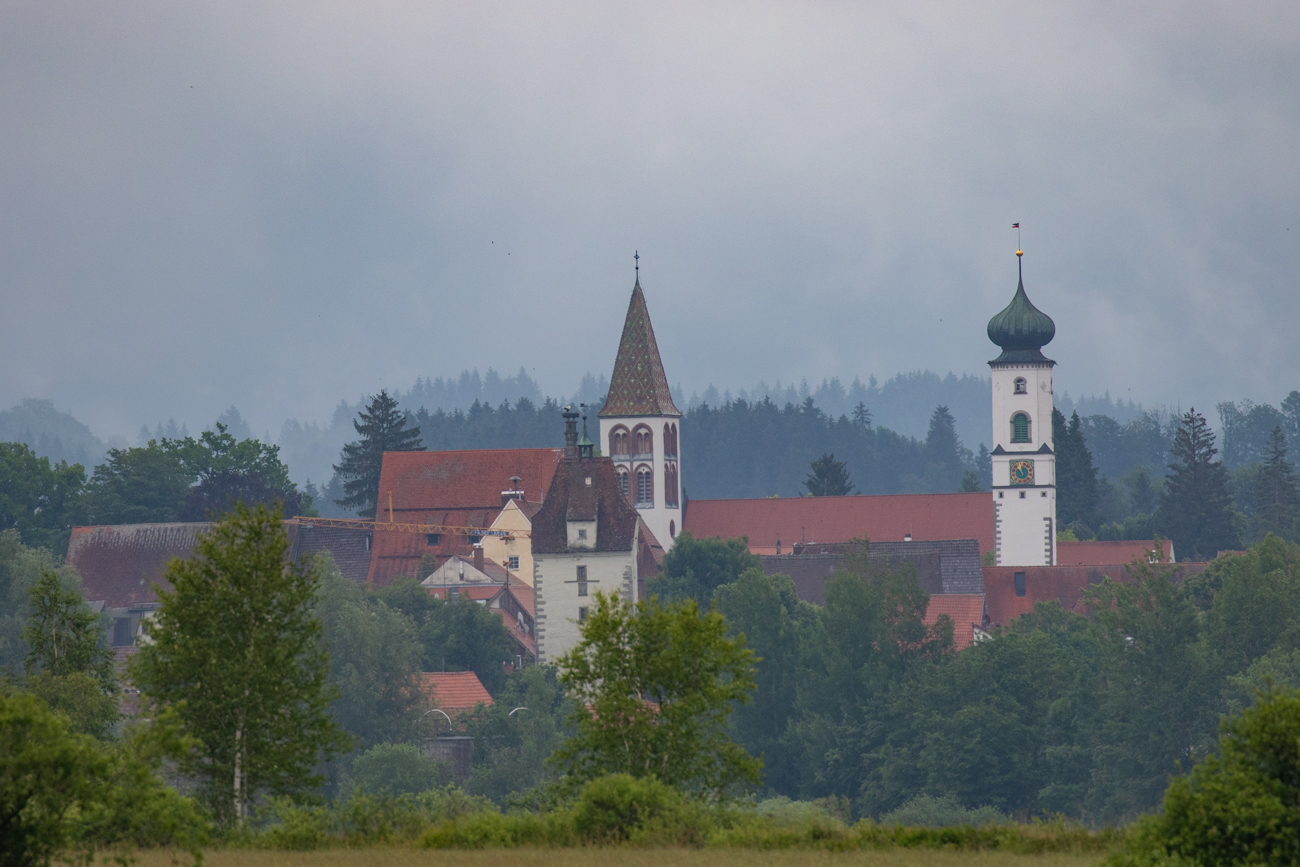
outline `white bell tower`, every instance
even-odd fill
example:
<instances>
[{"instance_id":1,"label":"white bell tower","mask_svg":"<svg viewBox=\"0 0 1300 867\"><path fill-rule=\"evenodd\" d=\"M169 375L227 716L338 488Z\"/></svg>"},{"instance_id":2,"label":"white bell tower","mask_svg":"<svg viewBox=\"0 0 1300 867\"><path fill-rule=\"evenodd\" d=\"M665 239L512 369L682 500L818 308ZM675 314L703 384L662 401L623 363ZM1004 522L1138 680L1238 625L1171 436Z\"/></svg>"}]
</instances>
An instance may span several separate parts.
<instances>
[{"instance_id":1,"label":"white bell tower","mask_svg":"<svg viewBox=\"0 0 1300 867\"><path fill-rule=\"evenodd\" d=\"M1043 356L1040 349L1055 337L1054 321L1031 304L1023 287L1022 251L1017 251L1020 282L1011 303L988 322L987 336L1004 351L990 363L992 378L992 492L995 520L995 564L1001 566L1035 566L1056 564L1056 487L1052 424L1053 398L1052 372L1055 362Z\"/></svg>"}]
</instances>

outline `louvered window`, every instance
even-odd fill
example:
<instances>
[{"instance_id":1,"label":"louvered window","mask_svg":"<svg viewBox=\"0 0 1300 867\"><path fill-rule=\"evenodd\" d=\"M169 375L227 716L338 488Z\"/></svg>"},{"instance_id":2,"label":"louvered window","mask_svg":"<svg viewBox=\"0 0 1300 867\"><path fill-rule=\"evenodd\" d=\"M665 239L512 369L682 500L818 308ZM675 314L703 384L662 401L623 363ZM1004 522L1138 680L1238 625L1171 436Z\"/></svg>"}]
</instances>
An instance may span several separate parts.
<instances>
[{"instance_id":1,"label":"louvered window","mask_svg":"<svg viewBox=\"0 0 1300 867\"><path fill-rule=\"evenodd\" d=\"M650 469L642 469L637 472L638 490L637 499L638 504L653 504L653 477Z\"/></svg>"},{"instance_id":2,"label":"louvered window","mask_svg":"<svg viewBox=\"0 0 1300 867\"><path fill-rule=\"evenodd\" d=\"M1028 415L1024 413L1016 413L1012 418L1012 443L1027 443L1031 442L1030 433L1030 420Z\"/></svg>"}]
</instances>

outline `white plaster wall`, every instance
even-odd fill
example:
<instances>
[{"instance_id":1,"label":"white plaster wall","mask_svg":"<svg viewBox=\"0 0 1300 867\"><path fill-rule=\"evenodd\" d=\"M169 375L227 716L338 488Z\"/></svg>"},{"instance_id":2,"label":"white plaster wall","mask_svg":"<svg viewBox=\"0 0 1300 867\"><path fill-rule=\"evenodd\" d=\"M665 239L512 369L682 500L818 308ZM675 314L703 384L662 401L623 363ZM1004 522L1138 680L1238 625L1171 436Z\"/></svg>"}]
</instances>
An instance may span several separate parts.
<instances>
[{"instance_id":1,"label":"white plaster wall","mask_svg":"<svg viewBox=\"0 0 1300 867\"><path fill-rule=\"evenodd\" d=\"M1049 364L992 366L993 447L1000 446L1008 453L992 457L992 495L995 505L995 564L1009 566L1053 565L1056 561L1056 499L1054 454L1038 453L1043 444L1054 449L1051 422L1053 403L1052 368ZM1034 486L1011 486L1010 463L1021 458L1034 461ZM1012 443L1011 416L1018 411L1029 413L1031 420L1030 443ZM1024 377L1027 381L1027 394L1014 394L1014 379Z\"/></svg>"},{"instance_id":2,"label":"white plaster wall","mask_svg":"<svg viewBox=\"0 0 1300 867\"><path fill-rule=\"evenodd\" d=\"M680 476L682 452L682 432L681 419L668 417L600 418L600 441L598 445L604 455L613 457L609 437L610 432L617 426L622 425L630 432L639 424L645 424L653 431L652 462L654 473L655 504L653 508L637 509L642 519L666 551L671 548L676 532L680 532L683 524L681 510L681 485L685 482ZM677 460L679 472L677 506L673 508L666 508L666 468L663 429L665 423L678 425L678 453ZM629 472L629 488L635 500L635 462L624 462L616 460L616 465L625 466Z\"/></svg>"},{"instance_id":3,"label":"white plaster wall","mask_svg":"<svg viewBox=\"0 0 1300 867\"><path fill-rule=\"evenodd\" d=\"M995 517L995 566L1031 566L1054 565L1056 558L1055 488L1008 488L994 491Z\"/></svg>"},{"instance_id":4,"label":"white plaster wall","mask_svg":"<svg viewBox=\"0 0 1300 867\"><path fill-rule=\"evenodd\" d=\"M539 663L550 663L570 650L580 641L579 607L594 607L596 592L617 593L629 601L635 601L636 561L633 549L627 552L599 553L534 554L535 619ZM577 568L580 564L587 567L587 597L578 596Z\"/></svg>"},{"instance_id":5,"label":"white plaster wall","mask_svg":"<svg viewBox=\"0 0 1300 867\"><path fill-rule=\"evenodd\" d=\"M1031 417L1031 445L1035 450L1044 443L1052 445L1051 415L1053 406L1052 368L1048 365L1035 366L1006 366L992 367L992 448L1000 444L1007 450L1025 449L1026 444L1011 442L1011 416L1018 411L1026 411ZM1014 381L1018 376L1027 379L1027 395L1014 395Z\"/></svg>"}]
</instances>

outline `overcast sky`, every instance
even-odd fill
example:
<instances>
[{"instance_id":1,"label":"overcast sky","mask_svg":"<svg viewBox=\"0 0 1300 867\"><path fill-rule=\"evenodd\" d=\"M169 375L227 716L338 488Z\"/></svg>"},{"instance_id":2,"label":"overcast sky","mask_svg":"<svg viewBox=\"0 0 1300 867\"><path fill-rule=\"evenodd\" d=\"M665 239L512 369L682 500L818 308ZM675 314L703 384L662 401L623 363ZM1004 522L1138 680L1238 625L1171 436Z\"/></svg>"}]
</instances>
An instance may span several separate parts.
<instances>
[{"instance_id":1,"label":"overcast sky","mask_svg":"<svg viewBox=\"0 0 1300 867\"><path fill-rule=\"evenodd\" d=\"M337 400L467 369L528 370L548 393L572 393L583 372L610 372L631 285L634 249L670 382L690 390L803 377L888 375L915 368L987 374L986 323L1015 291L1015 221L1022 222L1026 289L1056 322L1057 389L1201 408L1232 397L1276 402L1300 382L1300 3L651 3L77 3L0 2L0 407L27 397L51 398L106 437L172 416L198 430L233 402L257 430L277 432L286 416L326 421Z\"/></svg>"}]
</instances>

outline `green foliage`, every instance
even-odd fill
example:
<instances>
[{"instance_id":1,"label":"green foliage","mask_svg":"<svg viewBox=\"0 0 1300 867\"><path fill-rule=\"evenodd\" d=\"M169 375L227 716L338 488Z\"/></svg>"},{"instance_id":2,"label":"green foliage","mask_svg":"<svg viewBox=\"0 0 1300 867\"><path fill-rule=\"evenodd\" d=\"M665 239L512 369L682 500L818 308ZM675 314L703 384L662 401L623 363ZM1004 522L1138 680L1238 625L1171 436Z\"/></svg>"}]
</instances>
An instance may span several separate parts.
<instances>
[{"instance_id":1,"label":"green foliage","mask_svg":"<svg viewBox=\"0 0 1300 867\"><path fill-rule=\"evenodd\" d=\"M65 586L62 578L51 569L46 569L29 593L31 608L23 634L28 650L25 662L29 672L42 671L57 676L79 673L89 674L109 690L116 688L112 652L105 644L105 631L102 619L86 606L79 592Z\"/></svg>"},{"instance_id":2,"label":"green foliage","mask_svg":"<svg viewBox=\"0 0 1300 867\"><path fill-rule=\"evenodd\" d=\"M1209 756L1187 775L1173 779L1165 795L1163 812L1143 818L1123 854L1112 860L1117 864L1143 865L1176 862L1213 867L1242 864L1294 864L1300 859L1300 767L1300 695L1288 691L1261 695L1256 706L1223 723L1220 740L1221 756Z\"/></svg>"},{"instance_id":3,"label":"green foliage","mask_svg":"<svg viewBox=\"0 0 1300 867\"><path fill-rule=\"evenodd\" d=\"M1287 449L1285 436L1281 427L1277 425L1270 435L1253 493L1254 522L1256 535L1261 538L1271 533L1291 542L1300 541L1300 498L1293 466L1286 459Z\"/></svg>"},{"instance_id":4,"label":"green foliage","mask_svg":"<svg viewBox=\"0 0 1300 867\"><path fill-rule=\"evenodd\" d=\"M13 529L19 531L28 544L60 553L66 550L71 528L82 520L81 496L86 480L85 468L79 464L70 465L64 461L52 466L48 457L39 457L24 443L0 442L0 531Z\"/></svg>"},{"instance_id":5,"label":"green foliage","mask_svg":"<svg viewBox=\"0 0 1300 867\"><path fill-rule=\"evenodd\" d=\"M97 849L166 845L185 847L198 859L197 847L205 841L207 828L192 803L161 783L149 733L138 732L112 748L100 747L92 738L68 732L66 720L51 711L32 694L0 692L0 864L10 867L45 864L56 855L88 863Z\"/></svg>"},{"instance_id":6,"label":"green foliage","mask_svg":"<svg viewBox=\"0 0 1300 867\"><path fill-rule=\"evenodd\" d=\"M115 689L106 688L103 681L79 671L57 676L47 670L22 679L23 688L42 699L51 709L66 717L71 732L89 735L102 740L110 737L120 719L120 697Z\"/></svg>"},{"instance_id":7,"label":"green foliage","mask_svg":"<svg viewBox=\"0 0 1300 867\"><path fill-rule=\"evenodd\" d=\"M1098 485L1097 472L1081 429L1081 421L1076 411L1068 423L1058 409L1052 409L1053 443L1056 456L1057 512L1059 526L1068 528L1078 523L1086 527L1089 536L1101 522L1098 510Z\"/></svg>"},{"instance_id":8,"label":"green foliage","mask_svg":"<svg viewBox=\"0 0 1300 867\"><path fill-rule=\"evenodd\" d=\"M923 458L925 462L924 479L924 490L943 492L956 490L972 462L972 454L962 447L956 431L956 423L947 406L937 406L931 417L923 451Z\"/></svg>"},{"instance_id":9,"label":"green foliage","mask_svg":"<svg viewBox=\"0 0 1300 867\"><path fill-rule=\"evenodd\" d=\"M678 790L653 778L638 778L628 774L612 774L593 779L583 788L574 811L574 828L581 839L590 843L615 843L631 841L650 833L670 830L679 832L670 836L679 837L683 826L690 822L684 814L690 810ZM691 842L674 838L673 843Z\"/></svg>"},{"instance_id":10,"label":"green foliage","mask_svg":"<svg viewBox=\"0 0 1300 867\"><path fill-rule=\"evenodd\" d=\"M356 847L411 842L434 823L451 822L466 816L496 815L487 812L492 806L483 799L469 796L452 785L414 795L372 794L363 791L355 792L329 806L298 804L287 798L268 799L260 815L268 823L260 829L244 831L243 842L257 848L300 850L316 850L333 846Z\"/></svg>"},{"instance_id":11,"label":"green foliage","mask_svg":"<svg viewBox=\"0 0 1300 867\"><path fill-rule=\"evenodd\" d=\"M33 548L22 544L18 530L0 530L0 675L18 676L24 669L24 663L28 650L23 634L31 611L31 591L47 571L54 570L59 576L65 587L76 587L80 580L70 567L57 567L52 554L47 549Z\"/></svg>"},{"instance_id":12,"label":"green foliage","mask_svg":"<svg viewBox=\"0 0 1300 867\"><path fill-rule=\"evenodd\" d=\"M358 419L352 423L362 439L344 446L340 464L334 466L335 473L344 481L344 497L336 501L338 505L354 510L360 517L371 518L375 516L383 452L388 451L423 451L419 427L407 429L407 420L398 407L397 401L384 390L378 394L373 396L367 408L359 412Z\"/></svg>"},{"instance_id":13,"label":"green foliage","mask_svg":"<svg viewBox=\"0 0 1300 867\"><path fill-rule=\"evenodd\" d=\"M660 571L649 583L649 593L666 602L693 599L706 606L718 587L733 582L747 570L759 567L759 558L749 552L747 538L733 539L710 538L696 539L687 531L681 531L664 558Z\"/></svg>"},{"instance_id":14,"label":"green foliage","mask_svg":"<svg viewBox=\"0 0 1300 867\"><path fill-rule=\"evenodd\" d=\"M952 794L939 797L927 795L918 795L898 808L881 816L880 821L881 825L897 825L936 828L968 826L977 828L989 825L1010 825L1010 817L991 806L983 806L972 809L965 808Z\"/></svg>"},{"instance_id":15,"label":"green foliage","mask_svg":"<svg viewBox=\"0 0 1300 867\"><path fill-rule=\"evenodd\" d=\"M330 679L339 691L330 711L337 723L363 746L410 740L424 700L411 686L421 669L422 646L418 640L416 627L409 617L374 598L367 598L363 589L343 576L328 553L318 556L315 566L322 587L317 609L330 652Z\"/></svg>"},{"instance_id":16,"label":"green foliage","mask_svg":"<svg viewBox=\"0 0 1300 867\"><path fill-rule=\"evenodd\" d=\"M414 745L385 743L374 746L354 758L340 786L342 792L351 792L357 789L370 794L413 795L444 787L451 782L451 770L445 763L426 757Z\"/></svg>"},{"instance_id":17,"label":"green foliage","mask_svg":"<svg viewBox=\"0 0 1300 867\"><path fill-rule=\"evenodd\" d=\"M182 454L169 445L175 441L163 439L160 443L152 440L146 447L109 450L105 463L97 466L86 492L86 505L90 522L105 524L177 522L196 476L185 464Z\"/></svg>"},{"instance_id":18,"label":"green foliage","mask_svg":"<svg viewBox=\"0 0 1300 867\"><path fill-rule=\"evenodd\" d=\"M753 655L740 640L726 637L726 620L717 612L702 613L694 600L662 605L655 598L634 604L598 592L584 624L580 643L559 661L560 679L577 705L570 720L577 732L556 752L553 761L575 782L586 782L604 774L619 773L650 777L702 797L721 798L757 783L761 764L727 736L726 725L733 703L747 703L754 686Z\"/></svg>"},{"instance_id":19,"label":"green foliage","mask_svg":"<svg viewBox=\"0 0 1300 867\"><path fill-rule=\"evenodd\" d=\"M421 647L423 671L474 671L490 694L494 694L505 685L506 676L501 663L514 658L516 646L501 618L483 606L467 598L446 600L435 597L413 579L405 579L375 592L376 600L411 618Z\"/></svg>"},{"instance_id":20,"label":"green foliage","mask_svg":"<svg viewBox=\"0 0 1300 867\"><path fill-rule=\"evenodd\" d=\"M294 794L315 788L322 780L315 770L319 759L342 749L348 740L327 713L335 692L328 682L329 661L323 640L323 629L314 611L320 584L313 565L301 567L288 563L289 541L278 511L240 505L231 516L200 537L193 559L172 561L166 576L174 590L159 590L161 607L151 628L151 640L133 659L133 679L150 700L172 708L193 745L180 756L180 770L198 780L208 807L224 824L243 820L250 803L263 794Z\"/></svg>"},{"instance_id":21,"label":"green foliage","mask_svg":"<svg viewBox=\"0 0 1300 867\"><path fill-rule=\"evenodd\" d=\"M855 489L852 483L844 462L836 461L832 453L824 453L811 463L811 471L805 479L804 484L810 496L843 496L851 494Z\"/></svg>"},{"instance_id":22,"label":"green foliage","mask_svg":"<svg viewBox=\"0 0 1300 867\"><path fill-rule=\"evenodd\" d=\"M476 738L471 774L464 786L472 794L486 796L500 805L520 798L552 782L546 762L563 741L562 720L568 709L554 668L550 666L532 666L512 673L495 696L493 705L484 709L468 722L467 733Z\"/></svg>"},{"instance_id":23,"label":"green foliage","mask_svg":"<svg viewBox=\"0 0 1300 867\"><path fill-rule=\"evenodd\" d=\"M1204 417L1192 408L1180 420L1170 452L1174 462L1170 463L1160 507L1158 525L1174 542L1176 554L1182 560L1211 560L1219 551L1237 548L1239 542L1235 526L1233 504L1228 491L1227 475L1223 463L1212 460L1217 451L1214 445L1215 438Z\"/></svg>"}]
</instances>

